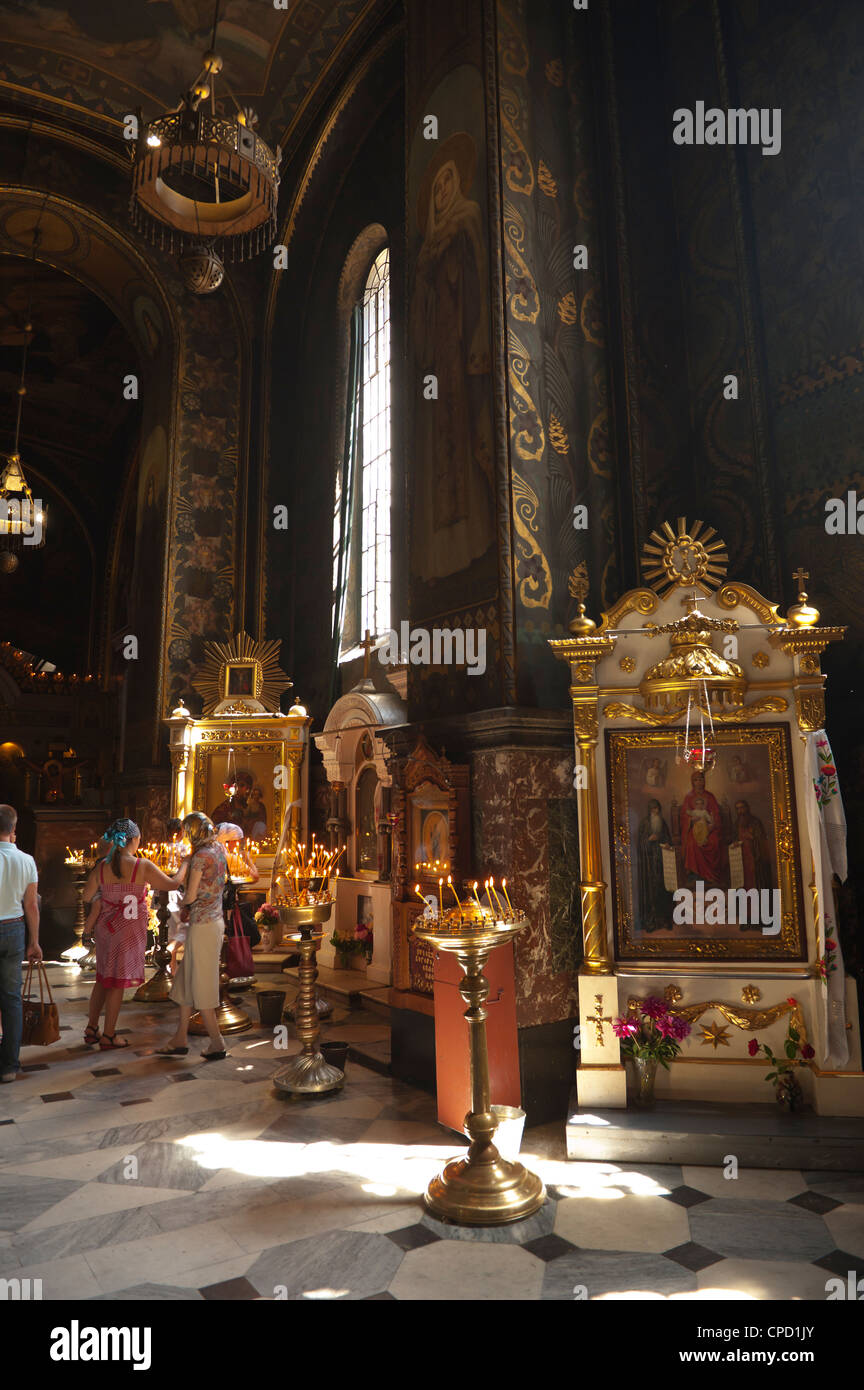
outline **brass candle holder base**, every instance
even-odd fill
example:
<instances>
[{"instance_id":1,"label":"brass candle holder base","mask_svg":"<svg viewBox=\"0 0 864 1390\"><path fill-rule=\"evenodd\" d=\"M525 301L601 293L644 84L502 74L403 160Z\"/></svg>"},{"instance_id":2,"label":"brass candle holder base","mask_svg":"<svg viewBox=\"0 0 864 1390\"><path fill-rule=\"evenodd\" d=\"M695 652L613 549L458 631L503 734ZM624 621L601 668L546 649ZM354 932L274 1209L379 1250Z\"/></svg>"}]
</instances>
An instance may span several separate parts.
<instances>
[{"instance_id":1,"label":"brass candle holder base","mask_svg":"<svg viewBox=\"0 0 864 1390\"><path fill-rule=\"evenodd\" d=\"M82 943L86 948L86 954L77 959L76 963L82 974L94 974L96 970L97 964L95 949L95 944L92 936L84 936Z\"/></svg>"},{"instance_id":2,"label":"brass candle holder base","mask_svg":"<svg viewBox=\"0 0 864 1390\"><path fill-rule=\"evenodd\" d=\"M301 1052L273 1077L274 1084L282 1090L295 1094L320 1094L341 1088L344 1084L345 1078L344 1072L328 1063L320 1052L309 1054Z\"/></svg>"},{"instance_id":3,"label":"brass candle holder base","mask_svg":"<svg viewBox=\"0 0 864 1390\"><path fill-rule=\"evenodd\" d=\"M139 987L134 996L135 1002L166 1002L170 997L172 979L168 969L158 965L152 976Z\"/></svg>"},{"instance_id":4,"label":"brass candle holder base","mask_svg":"<svg viewBox=\"0 0 864 1390\"><path fill-rule=\"evenodd\" d=\"M450 932L443 928L415 926L415 935L437 949L454 953L465 971L459 990L468 1007L464 1015L469 1026L472 1109L464 1121L471 1140L466 1158L452 1159L430 1183L423 1201L431 1214L461 1225L497 1225L523 1219L538 1210L546 1200L543 1182L520 1163L502 1159L493 1141L499 1121L491 1108L490 1097L485 1003L489 992L488 982L482 972L492 948L507 943L527 924L524 918L508 922L496 922L473 929L466 927Z\"/></svg>"},{"instance_id":5,"label":"brass candle holder base","mask_svg":"<svg viewBox=\"0 0 864 1390\"><path fill-rule=\"evenodd\" d=\"M139 987L134 996L135 1001L150 1003L167 1001L170 997L172 980L171 971L171 954L167 945L167 936L169 915L167 893L157 892L154 896L155 909L158 922L158 938L152 952L154 967L154 973Z\"/></svg>"},{"instance_id":6,"label":"brass candle holder base","mask_svg":"<svg viewBox=\"0 0 864 1390\"><path fill-rule=\"evenodd\" d=\"M76 939L72 946L62 952L59 959L80 967L82 960L88 956L89 948L84 942L86 915L83 895L88 875L95 861L91 859L83 860L70 864L67 860L67 866L72 868L75 882L76 900L76 910L74 930ZM95 969L95 957L91 968Z\"/></svg>"},{"instance_id":7,"label":"brass candle holder base","mask_svg":"<svg viewBox=\"0 0 864 1390\"><path fill-rule=\"evenodd\" d=\"M345 1082L344 1072L326 1062L318 1048L320 1027L315 988L317 976L316 951L324 933L314 930L329 918L332 910L332 901L294 907L279 907L281 924L293 932L301 958L299 971L300 989L292 1010L298 1032L303 1044L302 1051L288 1062L272 1079L280 1090L296 1094L321 1094L340 1088Z\"/></svg>"},{"instance_id":8,"label":"brass candle holder base","mask_svg":"<svg viewBox=\"0 0 864 1390\"><path fill-rule=\"evenodd\" d=\"M243 1008L228 997L223 997L216 1012L219 1031L224 1035L229 1035L247 1031L253 1027L253 1021ZM207 1036L207 1029L199 1013L195 1012L190 1019L188 1032L196 1036Z\"/></svg>"},{"instance_id":9,"label":"brass candle holder base","mask_svg":"<svg viewBox=\"0 0 864 1390\"><path fill-rule=\"evenodd\" d=\"M424 1198L424 1204L433 1216L462 1225L495 1225L520 1220L531 1215L543 1205L546 1194L541 1179L524 1167L521 1163L503 1160L492 1142L480 1150L472 1143L466 1158L451 1160L430 1183ZM475 1123L483 1118L475 1114L469 1117ZM493 1133L497 1123L492 1115Z\"/></svg>"},{"instance_id":10,"label":"brass candle holder base","mask_svg":"<svg viewBox=\"0 0 864 1390\"><path fill-rule=\"evenodd\" d=\"M253 1027L253 1020L241 1005L229 993L230 981L225 967L224 956L220 960L220 1002L216 1010L217 1024L221 1033L229 1035L247 1031ZM188 1031L195 1036L207 1036L207 1030L200 1013L196 1011L190 1018Z\"/></svg>"}]
</instances>

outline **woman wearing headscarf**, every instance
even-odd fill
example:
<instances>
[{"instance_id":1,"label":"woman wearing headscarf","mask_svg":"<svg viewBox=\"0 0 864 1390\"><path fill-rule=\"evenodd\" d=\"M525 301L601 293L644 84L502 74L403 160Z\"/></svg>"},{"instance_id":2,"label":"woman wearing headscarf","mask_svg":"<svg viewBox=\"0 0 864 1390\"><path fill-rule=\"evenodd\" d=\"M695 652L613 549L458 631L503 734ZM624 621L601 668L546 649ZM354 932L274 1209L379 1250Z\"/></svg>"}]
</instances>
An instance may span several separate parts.
<instances>
[{"instance_id":1,"label":"woman wearing headscarf","mask_svg":"<svg viewBox=\"0 0 864 1390\"><path fill-rule=\"evenodd\" d=\"M126 1048L127 1039L117 1040L116 1027L125 988L143 983L148 919L146 896L148 886L165 892L180 887L187 871L184 863L173 878L166 875L154 863L137 855L141 834L136 822L122 818L114 821L105 833L100 848L105 850L91 871L84 889L84 901L92 905L86 928L92 928L96 955L96 981L90 999L88 1022L84 1037L86 1045L99 1045L100 1050ZM104 1030L100 1035L99 1020L104 1011Z\"/></svg>"},{"instance_id":2,"label":"woman wearing headscarf","mask_svg":"<svg viewBox=\"0 0 864 1390\"><path fill-rule=\"evenodd\" d=\"M165 1047L156 1050L159 1056L182 1056L188 1053L188 1026L193 1010L199 1011L210 1038L210 1049L202 1054L205 1060L220 1060L227 1055L218 1022L220 955L225 926L222 905L223 890L228 874L227 860L224 848L217 839L213 822L202 812L193 812L184 819L183 830L192 850L188 865L187 885L182 902L183 915L188 909L188 922L183 957L176 970L171 993L172 1000L180 1006L178 1025L173 1037Z\"/></svg>"},{"instance_id":3,"label":"woman wearing headscarf","mask_svg":"<svg viewBox=\"0 0 864 1390\"><path fill-rule=\"evenodd\" d=\"M252 949L259 944L261 938L252 914L240 901L238 893L239 879L236 883L229 873L223 895L223 914L226 924L231 925L232 919L239 920L240 931L249 939ZM245 882L251 884L257 882L260 876L257 866L250 856L245 843L244 831L238 824L225 822L216 827L216 838L225 847L227 856L229 843L233 843L235 848L234 852L245 867Z\"/></svg>"}]
</instances>

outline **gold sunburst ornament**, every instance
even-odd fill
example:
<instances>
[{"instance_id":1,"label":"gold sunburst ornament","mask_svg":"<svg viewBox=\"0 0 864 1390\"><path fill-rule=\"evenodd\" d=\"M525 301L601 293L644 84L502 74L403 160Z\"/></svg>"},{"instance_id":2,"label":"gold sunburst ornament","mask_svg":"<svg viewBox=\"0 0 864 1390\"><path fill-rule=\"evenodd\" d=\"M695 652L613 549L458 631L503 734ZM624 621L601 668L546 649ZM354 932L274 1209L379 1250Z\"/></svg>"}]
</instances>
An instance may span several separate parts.
<instances>
[{"instance_id":1,"label":"gold sunburst ornament","mask_svg":"<svg viewBox=\"0 0 864 1390\"><path fill-rule=\"evenodd\" d=\"M653 531L643 547L642 567L645 581L663 598L676 587L691 587L697 584L710 591L717 588L727 573L728 557L725 544L712 527L705 527L701 520L695 520L689 528L685 517L678 517L676 531L665 521L660 531Z\"/></svg>"},{"instance_id":2,"label":"gold sunburst ornament","mask_svg":"<svg viewBox=\"0 0 864 1390\"><path fill-rule=\"evenodd\" d=\"M257 642L245 633L238 633L229 643L211 642L205 643L205 658L200 673L192 682L193 688L203 697L205 718L215 714L280 713L280 695L294 684L279 665L280 640Z\"/></svg>"}]
</instances>

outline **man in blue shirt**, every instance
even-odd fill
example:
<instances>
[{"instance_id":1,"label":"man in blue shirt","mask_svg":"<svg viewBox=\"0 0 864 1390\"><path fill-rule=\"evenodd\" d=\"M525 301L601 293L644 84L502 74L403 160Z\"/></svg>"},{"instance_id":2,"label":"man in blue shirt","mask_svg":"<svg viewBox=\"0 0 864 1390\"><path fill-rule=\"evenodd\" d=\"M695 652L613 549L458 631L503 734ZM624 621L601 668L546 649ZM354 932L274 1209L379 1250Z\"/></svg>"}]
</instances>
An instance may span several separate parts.
<instances>
[{"instance_id":1,"label":"man in blue shirt","mask_svg":"<svg viewBox=\"0 0 864 1390\"><path fill-rule=\"evenodd\" d=\"M13 807L0 804L0 1023L2 1027L0 1046L0 1083L11 1083L17 1078L23 1021L21 963L25 953L29 961L41 961L42 953L39 943L39 911L37 895L38 878L35 860L18 849L14 842L18 815Z\"/></svg>"}]
</instances>

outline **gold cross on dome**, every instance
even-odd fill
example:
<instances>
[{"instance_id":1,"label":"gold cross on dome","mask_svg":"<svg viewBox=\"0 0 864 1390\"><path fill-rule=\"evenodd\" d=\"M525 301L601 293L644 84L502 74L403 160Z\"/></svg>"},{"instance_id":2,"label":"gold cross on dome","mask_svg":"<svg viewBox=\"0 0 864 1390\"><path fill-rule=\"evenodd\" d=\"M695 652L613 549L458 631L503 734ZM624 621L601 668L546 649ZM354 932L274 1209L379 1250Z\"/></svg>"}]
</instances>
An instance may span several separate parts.
<instances>
[{"instance_id":1,"label":"gold cross on dome","mask_svg":"<svg viewBox=\"0 0 864 1390\"><path fill-rule=\"evenodd\" d=\"M367 627L363 641L361 644L364 654L364 665L363 676L366 680L369 675L369 658L374 647L374 641L370 631Z\"/></svg>"},{"instance_id":2,"label":"gold cross on dome","mask_svg":"<svg viewBox=\"0 0 864 1390\"><path fill-rule=\"evenodd\" d=\"M804 582L810 578L809 572L800 567L793 573L793 580L797 582L799 587L799 593L803 588Z\"/></svg>"},{"instance_id":3,"label":"gold cross on dome","mask_svg":"<svg viewBox=\"0 0 864 1390\"><path fill-rule=\"evenodd\" d=\"M593 1014L588 1015L587 1021L594 1023L596 1031L596 1045L601 1048L604 1044L604 1039L603 1026L607 1023L612 1024L612 1017L602 1016L602 995L598 994L595 997L595 1010Z\"/></svg>"}]
</instances>

